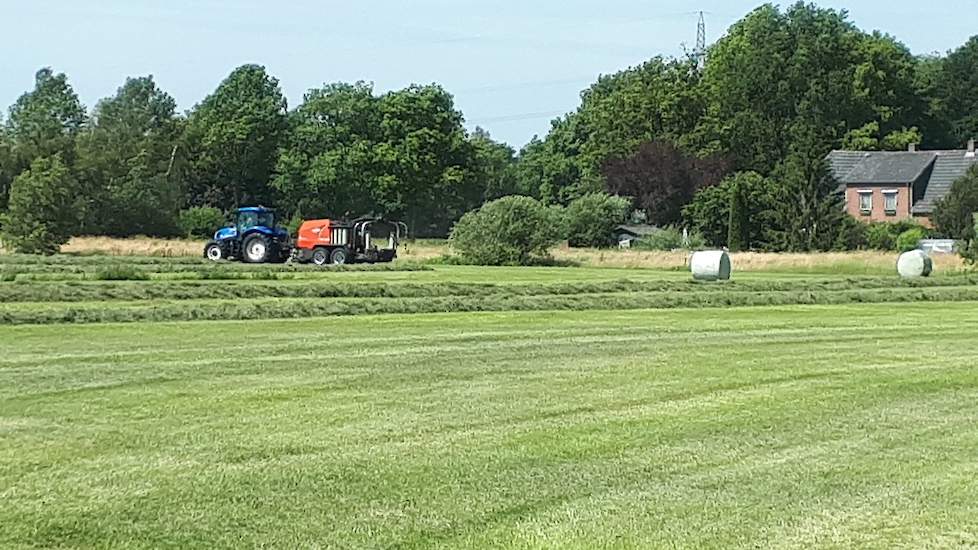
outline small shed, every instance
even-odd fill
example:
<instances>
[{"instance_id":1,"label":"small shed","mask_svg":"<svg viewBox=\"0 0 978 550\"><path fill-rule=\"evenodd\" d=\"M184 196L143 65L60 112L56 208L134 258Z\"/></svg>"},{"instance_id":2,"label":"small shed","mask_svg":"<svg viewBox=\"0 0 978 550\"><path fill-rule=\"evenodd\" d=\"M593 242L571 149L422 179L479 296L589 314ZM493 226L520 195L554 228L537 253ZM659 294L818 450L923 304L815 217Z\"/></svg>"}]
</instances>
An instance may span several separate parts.
<instances>
[{"instance_id":1,"label":"small shed","mask_svg":"<svg viewBox=\"0 0 978 550\"><path fill-rule=\"evenodd\" d=\"M620 248L631 248L632 244L636 241L653 234L661 230L657 227L652 225L642 224L631 224L627 225L620 225L615 228L613 232L614 237Z\"/></svg>"}]
</instances>

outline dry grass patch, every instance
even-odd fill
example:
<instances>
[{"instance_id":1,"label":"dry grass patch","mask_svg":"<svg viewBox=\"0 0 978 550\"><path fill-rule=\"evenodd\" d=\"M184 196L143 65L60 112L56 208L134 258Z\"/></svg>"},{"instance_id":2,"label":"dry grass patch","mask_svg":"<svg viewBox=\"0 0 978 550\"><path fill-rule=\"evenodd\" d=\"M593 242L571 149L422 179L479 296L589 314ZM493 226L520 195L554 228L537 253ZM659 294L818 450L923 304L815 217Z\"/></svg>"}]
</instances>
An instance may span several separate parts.
<instances>
[{"instance_id":1,"label":"dry grass patch","mask_svg":"<svg viewBox=\"0 0 978 550\"><path fill-rule=\"evenodd\" d=\"M205 241L193 239L164 239L144 237L123 238L103 237L73 237L62 249L62 253L83 254L95 254L119 256L145 256L164 257L187 256L202 256Z\"/></svg>"},{"instance_id":2,"label":"dry grass patch","mask_svg":"<svg viewBox=\"0 0 978 550\"><path fill-rule=\"evenodd\" d=\"M895 252L869 251L808 253L770 253L748 252L732 254L734 270L744 272L759 271L813 273L843 273L860 274L895 273L895 266L899 254ZM691 253L686 251L647 251L607 249L574 249L562 247L553 251L556 259L573 261L592 267L643 268L677 270L687 268ZM933 256L936 271L940 273L953 273L967 270L966 265L959 255L937 254Z\"/></svg>"}]
</instances>

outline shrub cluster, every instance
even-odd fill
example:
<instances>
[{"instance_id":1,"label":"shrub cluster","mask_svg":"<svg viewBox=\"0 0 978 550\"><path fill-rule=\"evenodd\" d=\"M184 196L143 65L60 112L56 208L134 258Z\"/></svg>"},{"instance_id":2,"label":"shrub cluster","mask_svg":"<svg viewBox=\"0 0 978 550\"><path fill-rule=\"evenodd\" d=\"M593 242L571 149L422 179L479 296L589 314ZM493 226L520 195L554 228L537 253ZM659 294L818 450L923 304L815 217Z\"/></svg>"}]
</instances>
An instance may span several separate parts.
<instances>
[{"instance_id":1,"label":"shrub cluster","mask_svg":"<svg viewBox=\"0 0 978 550\"><path fill-rule=\"evenodd\" d=\"M465 214L454 227L450 239L451 247L463 261L471 264L496 266L505 265L528 265L536 257L547 256L550 249L561 239L563 221L560 209L547 207L538 200L523 196L510 196L486 203L481 208Z\"/></svg>"}]
</instances>

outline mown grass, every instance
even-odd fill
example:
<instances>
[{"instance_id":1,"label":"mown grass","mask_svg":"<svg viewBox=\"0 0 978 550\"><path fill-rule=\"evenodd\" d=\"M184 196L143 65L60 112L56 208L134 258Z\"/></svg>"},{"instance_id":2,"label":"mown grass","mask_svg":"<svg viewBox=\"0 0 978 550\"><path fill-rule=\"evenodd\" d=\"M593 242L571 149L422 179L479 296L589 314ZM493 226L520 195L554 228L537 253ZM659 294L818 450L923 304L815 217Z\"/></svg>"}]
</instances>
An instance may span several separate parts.
<instances>
[{"instance_id":1,"label":"mown grass","mask_svg":"<svg viewBox=\"0 0 978 550\"><path fill-rule=\"evenodd\" d=\"M434 548L655 548L965 547L978 545L975 456L978 446L978 310L976 302L653 311L452 314L285 321L26 327L0 327L0 547L240 548L245 547Z\"/></svg>"},{"instance_id":2,"label":"mown grass","mask_svg":"<svg viewBox=\"0 0 978 550\"><path fill-rule=\"evenodd\" d=\"M506 293L462 296L398 297L227 299L171 301L166 300L75 302L26 302L0 304L0 325L213 320L239 320L394 314L419 314L448 312L600 310L620 310L683 308L718 308L775 305L978 301L978 286L951 287L901 287L873 289L718 292L679 292L675 291L524 295Z\"/></svg>"},{"instance_id":3,"label":"mown grass","mask_svg":"<svg viewBox=\"0 0 978 550\"><path fill-rule=\"evenodd\" d=\"M353 272L410 272L431 270L431 267L415 262L403 262L379 264L356 264L321 266L301 264L251 264L227 262L214 263L209 261L183 258L168 259L135 257L55 256L48 257L28 256L0 256L0 282L23 281L96 280L163 280L167 279L236 280L271 280L315 277L323 274Z\"/></svg>"},{"instance_id":4,"label":"mown grass","mask_svg":"<svg viewBox=\"0 0 978 550\"><path fill-rule=\"evenodd\" d=\"M620 293L677 292L712 292L716 293L832 291L901 288L965 287L978 285L978 275L908 280L878 277L852 277L809 281L802 279L752 279L714 284L675 279L641 280L628 279L585 282L522 283L453 282L360 282L332 280L300 279L286 284L282 281L268 282L245 279L229 284L214 284L203 281L157 281L147 284L130 283L144 272L127 273L124 269L120 272L112 270L97 273L96 279L113 282L35 281L28 284L0 285L0 303L171 300L196 300L274 298L393 298L573 295Z\"/></svg>"}]
</instances>

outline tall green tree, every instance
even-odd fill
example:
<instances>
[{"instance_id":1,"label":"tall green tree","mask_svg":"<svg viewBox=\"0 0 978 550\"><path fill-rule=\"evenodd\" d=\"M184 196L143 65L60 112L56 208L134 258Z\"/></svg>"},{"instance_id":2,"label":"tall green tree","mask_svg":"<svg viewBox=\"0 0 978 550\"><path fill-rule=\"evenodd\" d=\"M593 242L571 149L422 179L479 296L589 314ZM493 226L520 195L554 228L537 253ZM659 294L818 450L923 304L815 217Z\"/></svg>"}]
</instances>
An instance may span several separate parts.
<instances>
[{"instance_id":1,"label":"tall green tree","mask_svg":"<svg viewBox=\"0 0 978 550\"><path fill-rule=\"evenodd\" d=\"M483 193L478 180L470 171L474 155L462 123L462 114L455 108L453 97L439 85L415 86L385 94L380 98L381 126L381 141L377 149L377 160L382 173L375 186L375 198L383 213L404 219L418 235L443 235L462 214L482 203Z\"/></svg>"},{"instance_id":2,"label":"tall green tree","mask_svg":"<svg viewBox=\"0 0 978 550\"><path fill-rule=\"evenodd\" d=\"M961 178L953 183L947 195L936 204L932 215L932 219L939 234L948 238L970 241L975 239L974 215L978 212L978 168L973 168L965 177Z\"/></svg>"},{"instance_id":3,"label":"tall green tree","mask_svg":"<svg viewBox=\"0 0 978 550\"><path fill-rule=\"evenodd\" d=\"M140 234L168 236L178 233L177 216L184 199L182 186L186 149L180 142L184 124L177 116L175 100L157 87L152 77L129 78L113 97L102 100L95 107L90 125L78 139L78 171L89 200L85 218L85 231L121 236Z\"/></svg>"},{"instance_id":4,"label":"tall green tree","mask_svg":"<svg viewBox=\"0 0 978 550\"><path fill-rule=\"evenodd\" d=\"M570 116L553 121L551 130L544 141L535 137L520 150L516 169L517 187L521 194L534 197L548 204L566 204L588 192L601 190L598 186L585 184L579 154L580 149L575 137L574 128L577 124L577 117Z\"/></svg>"},{"instance_id":5,"label":"tall green tree","mask_svg":"<svg viewBox=\"0 0 978 550\"><path fill-rule=\"evenodd\" d=\"M86 121L86 113L76 94L63 73L56 74L49 68L43 68L36 73L34 89L20 96L10 109L7 124L7 133L13 147L13 153L17 160L26 166L37 158L61 154L65 163L74 158L74 141Z\"/></svg>"},{"instance_id":6,"label":"tall green tree","mask_svg":"<svg viewBox=\"0 0 978 550\"><path fill-rule=\"evenodd\" d=\"M552 122L551 130L543 141L534 139L521 151L518 171L518 185L522 191L550 203L566 204L583 195L604 190L606 182L602 166L613 159L625 158L636 153L642 144L658 140L671 141L687 151L704 140L698 137L698 125L706 107L706 100L700 85L700 71L692 60L668 60L656 57L638 66L603 77L581 94L581 105L575 112Z\"/></svg>"},{"instance_id":7,"label":"tall green tree","mask_svg":"<svg viewBox=\"0 0 978 550\"><path fill-rule=\"evenodd\" d=\"M685 153L670 142L656 141L642 145L636 153L626 158L609 160L602 168L607 184L608 193L631 198L636 209L642 210L650 223L662 226L677 224L681 219L682 208L691 201L697 191L719 183L729 171L729 164L726 159L718 156L699 158Z\"/></svg>"},{"instance_id":8,"label":"tall green tree","mask_svg":"<svg viewBox=\"0 0 978 550\"><path fill-rule=\"evenodd\" d=\"M287 104L277 80L266 73L264 67L256 65L245 65L236 69L220 84L216 90L194 109L189 118L187 137L192 150L193 170L191 185L191 196L195 204L206 204L228 209L249 204L271 202L273 195L270 183L282 140L287 133Z\"/></svg>"},{"instance_id":9,"label":"tall green tree","mask_svg":"<svg viewBox=\"0 0 978 550\"><path fill-rule=\"evenodd\" d=\"M466 211L479 205L486 197L487 175L478 173L481 168L476 149L463 130L461 114L455 108L451 95L438 86L416 86L375 96L369 84L335 84L309 92L292 117L293 131L279 159L275 185L290 206L302 215L357 215L370 213L405 220L416 235L446 235L451 224Z\"/></svg>"},{"instance_id":10,"label":"tall green tree","mask_svg":"<svg viewBox=\"0 0 978 550\"><path fill-rule=\"evenodd\" d=\"M727 248L733 252L738 252L744 250L747 245L747 224L743 194L740 186L734 183L731 191L728 222Z\"/></svg>"},{"instance_id":11,"label":"tall green tree","mask_svg":"<svg viewBox=\"0 0 978 550\"><path fill-rule=\"evenodd\" d=\"M375 147L380 140L381 116L378 105L379 101L368 84L360 82L353 84L339 83L308 91L303 102L290 116L291 129L277 162L276 173L273 185L283 198L289 209L303 217L331 216L336 217L352 214L368 214L376 209L373 193L374 183L379 174L374 163Z\"/></svg>"},{"instance_id":12,"label":"tall green tree","mask_svg":"<svg viewBox=\"0 0 978 550\"><path fill-rule=\"evenodd\" d=\"M729 244L731 210L735 188L739 194L742 208L740 217L743 221L743 249L760 249L769 248L766 239L766 232L772 224L772 211L774 207L774 182L754 172L741 172L724 179L720 184L702 189L683 210L683 218L686 225L696 233L701 234L710 246L719 247Z\"/></svg>"},{"instance_id":13,"label":"tall green tree","mask_svg":"<svg viewBox=\"0 0 978 550\"><path fill-rule=\"evenodd\" d=\"M16 175L15 171L16 169L12 144L9 138L5 126L0 118L0 213L7 209L6 208L11 183Z\"/></svg>"},{"instance_id":14,"label":"tall green tree","mask_svg":"<svg viewBox=\"0 0 978 550\"><path fill-rule=\"evenodd\" d=\"M829 131L813 122L798 121L792 129L792 145L786 160L779 165L772 176L776 183L773 188L771 224L767 231L767 240L774 249L782 251L810 251L831 249L841 226L844 213L841 195L837 191L839 184L832 176L824 155Z\"/></svg>"},{"instance_id":15,"label":"tall green tree","mask_svg":"<svg viewBox=\"0 0 978 550\"><path fill-rule=\"evenodd\" d=\"M60 153L50 157L41 157L34 160L29 169L17 176L11 188L8 211L0 217L2 228L0 235L6 246L23 253L50 254L58 252L61 246L68 241L78 224L78 187L70 168L62 161Z\"/></svg>"},{"instance_id":16,"label":"tall green tree","mask_svg":"<svg viewBox=\"0 0 978 550\"><path fill-rule=\"evenodd\" d=\"M469 142L472 148L474 156L474 164L472 170L480 180L478 186L482 191L482 203L509 195L518 194L519 190L517 180L515 151L509 145L493 140L489 133L478 126L469 138Z\"/></svg>"},{"instance_id":17,"label":"tall green tree","mask_svg":"<svg viewBox=\"0 0 978 550\"><path fill-rule=\"evenodd\" d=\"M940 63L930 89L932 105L936 116L948 127L949 133L947 146L960 147L970 139L978 137L978 79L978 35L970 39L965 45L946 56Z\"/></svg>"},{"instance_id":18,"label":"tall green tree","mask_svg":"<svg viewBox=\"0 0 978 550\"><path fill-rule=\"evenodd\" d=\"M925 106L915 93L915 60L906 48L888 36L860 32L848 19L846 14L799 1L782 12L770 3L762 6L734 25L711 50L702 81L709 102L703 126L698 134L706 140L699 144L700 149L719 150L733 154L737 168L769 173L791 154L792 141L791 128L801 118L818 117L814 122L828 131L825 153L842 142L853 129L865 132L866 125L875 122L878 126L877 142L889 139L890 133L910 131L919 121Z\"/></svg>"},{"instance_id":19,"label":"tall green tree","mask_svg":"<svg viewBox=\"0 0 978 550\"><path fill-rule=\"evenodd\" d=\"M5 208L13 179L29 167L35 159L59 155L65 165L71 166L75 156L75 140L86 121L85 110L64 74L56 74L49 68L43 68L36 73L34 88L19 97L9 110L9 115L0 136L0 211Z\"/></svg>"}]
</instances>

